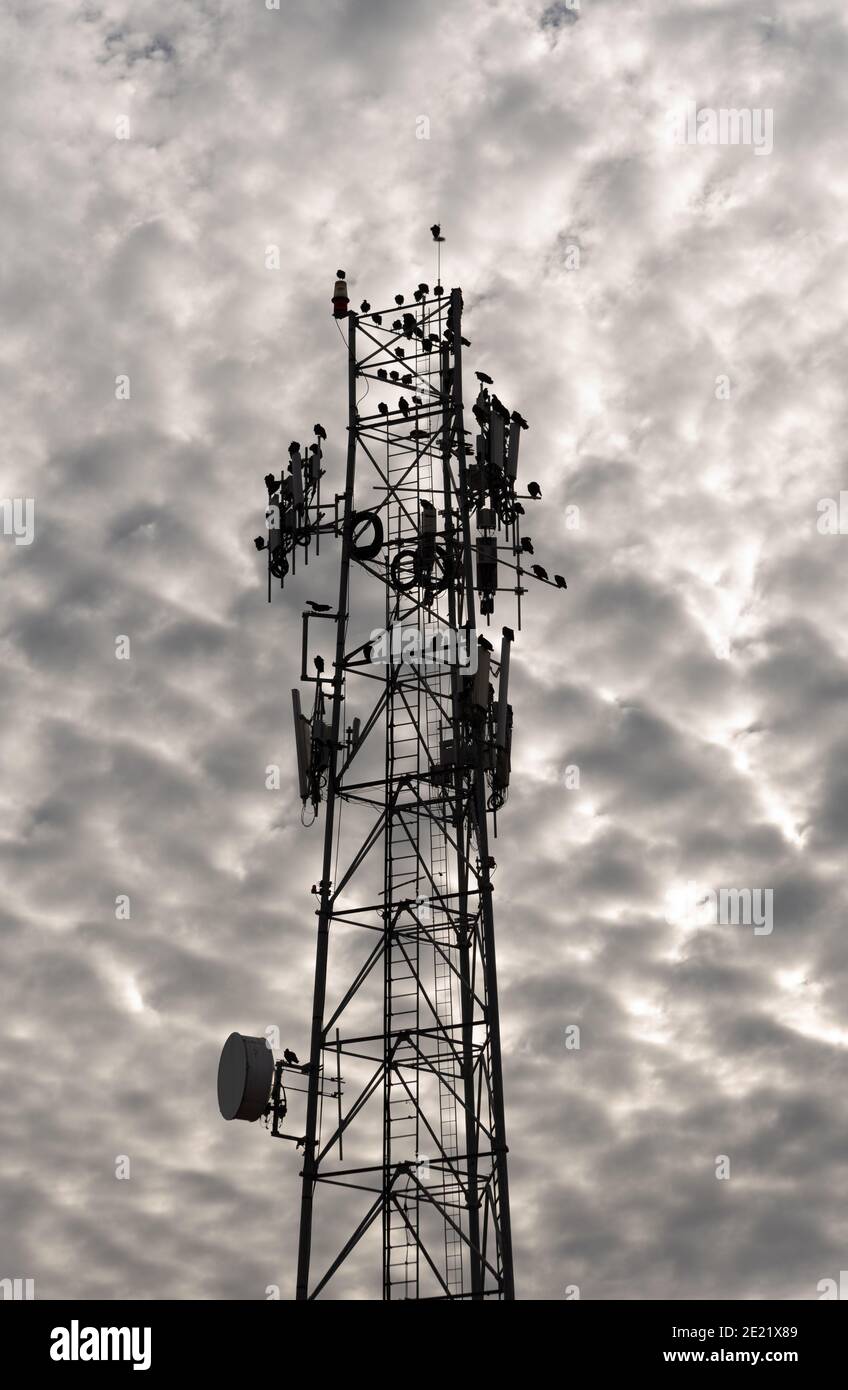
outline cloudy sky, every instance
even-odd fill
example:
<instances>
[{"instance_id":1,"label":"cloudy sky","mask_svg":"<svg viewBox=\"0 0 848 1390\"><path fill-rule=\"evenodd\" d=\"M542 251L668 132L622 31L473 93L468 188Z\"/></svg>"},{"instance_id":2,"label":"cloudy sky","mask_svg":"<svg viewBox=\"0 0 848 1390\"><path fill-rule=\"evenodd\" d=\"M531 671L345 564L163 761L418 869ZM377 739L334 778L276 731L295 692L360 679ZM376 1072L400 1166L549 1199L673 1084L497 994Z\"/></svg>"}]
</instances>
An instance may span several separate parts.
<instances>
[{"instance_id":1,"label":"cloudy sky","mask_svg":"<svg viewBox=\"0 0 848 1390\"><path fill-rule=\"evenodd\" d=\"M842 1L560 0L281 0L277 11L260 0L8 0L2 25L2 498L35 499L35 537L0 535L2 575L2 1104L0 1276L34 1277L39 1298L262 1298L269 1283L293 1295L299 1181L293 1152L217 1115L214 1072L224 1036L278 1025L287 1044L306 1051L321 833L300 828L286 692L296 676L299 602L333 597L333 558L286 602L268 607L252 538L261 528L264 474L321 418L332 477L340 480L346 369L328 306L337 265L374 304L434 275L429 223L444 224L443 281L463 286L472 358L531 422L522 453L546 500L532 531L538 556L568 576L568 597L539 589L515 650L514 784L498 842L497 911L517 1284L521 1298L650 1299L807 1298L848 1263L846 833L848 826L848 536L822 532L820 504L846 487L845 303L848 288L847 35ZM773 112L773 148L673 143L669 115L687 104ZM687 885L772 890L774 931L689 921L669 909L669 892ZM284 767L282 790L266 790L265 767ZM130 1181L115 1179L117 1155L130 1156ZM117 896L130 896L131 920L116 919Z\"/></svg>"}]
</instances>

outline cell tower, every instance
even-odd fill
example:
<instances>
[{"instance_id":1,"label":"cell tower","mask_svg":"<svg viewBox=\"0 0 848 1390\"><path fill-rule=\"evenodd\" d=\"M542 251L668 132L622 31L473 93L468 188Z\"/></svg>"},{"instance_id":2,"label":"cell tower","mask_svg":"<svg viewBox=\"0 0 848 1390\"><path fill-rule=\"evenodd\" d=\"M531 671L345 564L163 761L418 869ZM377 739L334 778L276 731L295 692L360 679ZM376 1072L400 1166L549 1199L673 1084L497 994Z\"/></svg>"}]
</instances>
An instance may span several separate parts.
<instances>
[{"instance_id":1,"label":"cell tower","mask_svg":"<svg viewBox=\"0 0 848 1390\"><path fill-rule=\"evenodd\" d=\"M295 743L304 817L314 820L325 803L322 869L317 885L317 947L308 1063L287 1049L276 1061L265 1039L230 1035L221 1057L218 1100L225 1118L264 1119L274 1135L304 1148L296 1298L514 1299L514 1285L489 828L508 797L513 718L508 689L512 629L487 640L498 595L515 596L519 629L526 578L565 590L565 579L526 561L533 544L521 531L525 503L541 498L537 483L518 491L519 444L527 422L490 392L491 378L479 370L466 427L461 290L423 284L385 311L350 311L345 272L337 272L332 314L347 327L349 425L344 490L321 503L325 430L316 424L310 449L291 443L286 471L266 477L268 534L255 542L267 554L269 597L329 534L342 540L337 605L308 601L302 619L301 680L311 688L311 710L304 713L299 690L293 692ZM291 1135L282 1129L291 1090L306 1092L305 1129ZM314 651L320 633L329 640L333 660Z\"/></svg>"}]
</instances>

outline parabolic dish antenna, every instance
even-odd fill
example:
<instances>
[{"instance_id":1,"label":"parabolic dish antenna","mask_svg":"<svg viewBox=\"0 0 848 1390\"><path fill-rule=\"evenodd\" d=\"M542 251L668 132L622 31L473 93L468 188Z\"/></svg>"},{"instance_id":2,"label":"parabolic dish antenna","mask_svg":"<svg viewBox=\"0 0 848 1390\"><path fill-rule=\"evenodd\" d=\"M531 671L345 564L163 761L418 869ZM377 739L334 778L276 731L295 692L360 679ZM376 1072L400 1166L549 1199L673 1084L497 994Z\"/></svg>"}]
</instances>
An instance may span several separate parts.
<instances>
[{"instance_id":1,"label":"parabolic dish antenna","mask_svg":"<svg viewBox=\"0 0 848 1390\"><path fill-rule=\"evenodd\" d=\"M273 1056L264 1037L256 1038L233 1032L226 1041L221 1053L218 1071L218 1101L221 1114L227 1120L238 1119L254 1122L265 1113L272 1085L274 1065Z\"/></svg>"}]
</instances>

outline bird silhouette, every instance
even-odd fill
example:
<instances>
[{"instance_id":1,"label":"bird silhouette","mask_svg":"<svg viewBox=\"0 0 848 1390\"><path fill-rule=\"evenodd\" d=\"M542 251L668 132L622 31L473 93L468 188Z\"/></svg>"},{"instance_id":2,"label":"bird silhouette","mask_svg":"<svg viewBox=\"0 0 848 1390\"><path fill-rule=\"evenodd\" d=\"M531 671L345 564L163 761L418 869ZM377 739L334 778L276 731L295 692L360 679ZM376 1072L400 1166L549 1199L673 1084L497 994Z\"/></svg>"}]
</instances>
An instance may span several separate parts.
<instances>
[{"instance_id":1,"label":"bird silhouette","mask_svg":"<svg viewBox=\"0 0 848 1390\"><path fill-rule=\"evenodd\" d=\"M534 550L531 538L526 536L521 538L521 553L534 554Z\"/></svg>"},{"instance_id":2,"label":"bird silhouette","mask_svg":"<svg viewBox=\"0 0 848 1390\"><path fill-rule=\"evenodd\" d=\"M388 381L388 375L387 371L383 368L379 368L377 371L377 378L383 381Z\"/></svg>"},{"instance_id":3,"label":"bird silhouette","mask_svg":"<svg viewBox=\"0 0 848 1390\"><path fill-rule=\"evenodd\" d=\"M315 435L322 439L326 440L327 436L324 427L320 423L316 423L314 427L314 431Z\"/></svg>"},{"instance_id":4,"label":"bird silhouette","mask_svg":"<svg viewBox=\"0 0 848 1390\"><path fill-rule=\"evenodd\" d=\"M372 317L372 322L378 326L381 326L382 322L382 314L378 313L374 313L371 317Z\"/></svg>"},{"instance_id":5,"label":"bird silhouette","mask_svg":"<svg viewBox=\"0 0 848 1390\"><path fill-rule=\"evenodd\" d=\"M321 603L309 600L306 600L307 605L315 612L317 613L330 611L332 605L325 603Z\"/></svg>"},{"instance_id":6,"label":"bird silhouette","mask_svg":"<svg viewBox=\"0 0 848 1390\"><path fill-rule=\"evenodd\" d=\"M539 579L547 582L548 576L547 572L541 565L535 564L531 566L533 574Z\"/></svg>"},{"instance_id":7,"label":"bird silhouette","mask_svg":"<svg viewBox=\"0 0 848 1390\"><path fill-rule=\"evenodd\" d=\"M433 224L430 229L434 241L438 242L442 242L446 239L441 234L440 224Z\"/></svg>"},{"instance_id":8,"label":"bird silhouette","mask_svg":"<svg viewBox=\"0 0 848 1390\"><path fill-rule=\"evenodd\" d=\"M402 305L405 301L405 297L401 294L396 294L394 298L397 305Z\"/></svg>"},{"instance_id":9,"label":"bird silhouette","mask_svg":"<svg viewBox=\"0 0 848 1390\"><path fill-rule=\"evenodd\" d=\"M283 1053L284 1059L289 1065L300 1065L297 1055L290 1049L286 1048Z\"/></svg>"},{"instance_id":10,"label":"bird silhouette","mask_svg":"<svg viewBox=\"0 0 848 1390\"><path fill-rule=\"evenodd\" d=\"M564 576L555 573L554 578L555 582L558 588L567 589L567 584Z\"/></svg>"},{"instance_id":11,"label":"bird silhouette","mask_svg":"<svg viewBox=\"0 0 848 1390\"><path fill-rule=\"evenodd\" d=\"M401 384L407 387L411 387L413 380L412 374L405 374L400 378Z\"/></svg>"},{"instance_id":12,"label":"bird silhouette","mask_svg":"<svg viewBox=\"0 0 848 1390\"><path fill-rule=\"evenodd\" d=\"M538 483L532 480L528 485L528 493L530 497L536 500L540 499L542 495L540 487Z\"/></svg>"},{"instance_id":13,"label":"bird silhouette","mask_svg":"<svg viewBox=\"0 0 848 1390\"><path fill-rule=\"evenodd\" d=\"M366 315L370 310L371 307L369 302L367 300L363 300L361 306L361 312Z\"/></svg>"},{"instance_id":14,"label":"bird silhouette","mask_svg":"<svg viewBox=\"0 0 848 1390\"><path fill-rule=\"evenodd\" d=\"M493 384L493 380L487 373L480 371L476 371L475 376L483 383L489 385Z\"/></svg>"},{"instance_id":15,"label":"bird silhouette","mask_svg":"<svg viewBox=\"0 0 848 1390\"><path fill-rule=\"evenodd\" d=\"M410 406L408 401L404 397L400 397L398 401L398 407L405 418L408 418L410 411Z\"/></svg>"},{"instance_id":16,"label":"bird silhouette","mask_svg":"<svg viewBox=\"0 0 848 1390\"><path fill-rule=\"evenodd\" d=\"M528 423L520 413L516 411L513 411L510 417L512 421L518 424L523 429L529 428Z\"/></svg>"},{"instance_id":17,"label":"bird silhouette","mask_svg":"<svg viewBox=\"0 0 848 1390\"><path fill-rule=\"evenodd\" d=\"M383 402L378 403L378 411L383 415L388 415L388 406Z\"/></svg>"}]
</instances>

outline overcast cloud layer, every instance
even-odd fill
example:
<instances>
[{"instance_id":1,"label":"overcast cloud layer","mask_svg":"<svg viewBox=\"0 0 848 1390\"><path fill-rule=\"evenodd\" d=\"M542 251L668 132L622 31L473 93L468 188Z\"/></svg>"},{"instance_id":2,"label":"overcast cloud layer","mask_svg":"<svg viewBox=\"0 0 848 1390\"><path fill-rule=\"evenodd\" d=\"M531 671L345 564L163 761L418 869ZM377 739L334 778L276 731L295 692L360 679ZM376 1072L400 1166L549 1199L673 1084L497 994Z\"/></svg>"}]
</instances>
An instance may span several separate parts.
<instances>
[{"instance_id":1,"label":"overcast cloud layer","mask_svg":"<svg viewBox=\"0 0 848 1390\"><path fill-rule=\"evenodd\" d=\"M375 304L434 275L429 223L444 227L443 281L464 289L471 360L531 422L521 450L546 499L530 528L539 558L568 575L569 595L538 590L515 650L514 788L498 828L496 894L518 1294L523 1298L685 1298L817 1298L817 1283L848 1265L846 835L848 824L848 537L820 533L818 503L846 487L846 290L848 286L848 36L841 0L762 4L513 0L285 0L41 3L7 0L2 20L2 497L36 499L34 543L2 535L2 1108L0 1276L34 1277L39 1298L262 1298L269 1283L293 1295L298 1191L296 1155L249 1126L224 1125L217 1113L214 1070L224 1036L279 1025L284 1043L306 1052L321 832L300 827L286 691L297 675L300 602L334 598L333 555L270 608L252 538L261 528L264 474L321 418L333 481L341 480L346 366L329 305L336 266ZM670 143L667 114L684 103L774 110L774 151ZM670 887L772 889L774 932L667 921ZM283 766L283 789L266 791L265 767ZM116 1155L131 1157L132 1179L115 1180ZM115 920L119 894L130 895L131 920ZM131 660L115 660L118 636L131 638ZM266 269L267 246L280 246L280 269Z\"/></svg>"}]
</instances>

